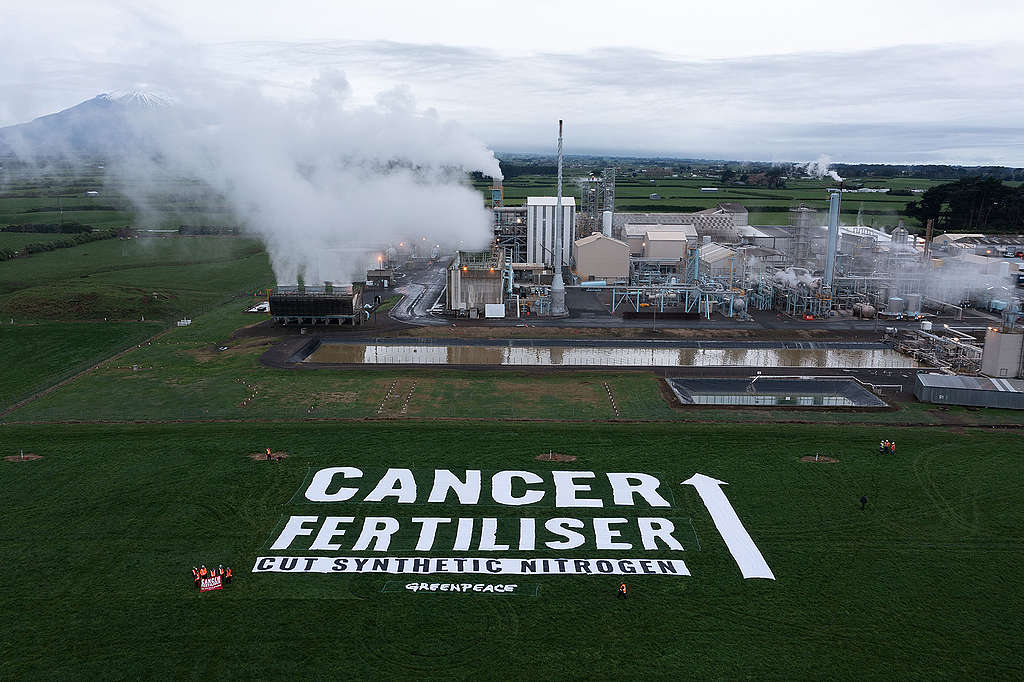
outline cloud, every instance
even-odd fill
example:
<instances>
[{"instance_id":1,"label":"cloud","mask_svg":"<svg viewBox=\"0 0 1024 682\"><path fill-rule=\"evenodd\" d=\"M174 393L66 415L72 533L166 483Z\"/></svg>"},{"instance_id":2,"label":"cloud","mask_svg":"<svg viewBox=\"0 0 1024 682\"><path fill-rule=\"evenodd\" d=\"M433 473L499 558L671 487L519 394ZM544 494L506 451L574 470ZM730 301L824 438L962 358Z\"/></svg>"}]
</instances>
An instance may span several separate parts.
<instances>
[{"instance_id":1,"label":"cloud","mask_svg":"<svg viewBox=\"0 0 1024 682\"><path fill-rule=\"evenodd\" d=\"M76 42L47 59L30 58L39 45L26 22L23 36L0 59L0 81L0 123L13 123L75 103L100 91L144 86L173 91L155 82L165 60L191 59L197 74L215 64L220 77L280 98L303 92L318 73L345 72L352 103L369 105L384 90L394 97L414 97L420 105L457 120L491 146L504 150L551 151L556 120L566 119L566 150L576 153L629 153L773 160L805 160L826 152L837 161L922 161L1024 165L1024 149L1012 138L1024 117L1024 65L1019 61L1020 43L921 44L826 52L795 52L731 58L690 58L643 46L560 51L523 51L498 39L491 48L378 40L239 41L198 45L183 40L168 23L142 14L117 19L117 35L128 35L123 47L97 39L102 49ZM630 39L642 46L644 35Z\"/></svg>"}]
</instances>

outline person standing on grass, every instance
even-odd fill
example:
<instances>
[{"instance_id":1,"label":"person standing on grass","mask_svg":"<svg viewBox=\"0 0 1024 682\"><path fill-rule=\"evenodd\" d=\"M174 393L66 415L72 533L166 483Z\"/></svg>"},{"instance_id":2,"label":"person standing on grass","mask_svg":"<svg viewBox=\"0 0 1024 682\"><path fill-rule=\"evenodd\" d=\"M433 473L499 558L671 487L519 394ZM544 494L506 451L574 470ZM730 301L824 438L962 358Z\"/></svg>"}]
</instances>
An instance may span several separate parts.
<instances>
[{"instance_id":1,"label":"person standing on grass","mask_svg":"<svg viewBox=\"0 0 1024 682\"><path fill-rule=\"evenodd\" d=\"M619 598L627 598L627 590L626 585L623 581L618 587L618 591L617 593Z\"/></svg>"},{"instance_id":2,"label":"person standing on grass","mask_svg":"<svg viewBox=\"0 0 1024 682\"><path fill-rule=\"evenodd\" d=\"M861 510L865 510L868 499L866 495L862 495L860 499L861 509Z\"/></svg>"}]
</instances>

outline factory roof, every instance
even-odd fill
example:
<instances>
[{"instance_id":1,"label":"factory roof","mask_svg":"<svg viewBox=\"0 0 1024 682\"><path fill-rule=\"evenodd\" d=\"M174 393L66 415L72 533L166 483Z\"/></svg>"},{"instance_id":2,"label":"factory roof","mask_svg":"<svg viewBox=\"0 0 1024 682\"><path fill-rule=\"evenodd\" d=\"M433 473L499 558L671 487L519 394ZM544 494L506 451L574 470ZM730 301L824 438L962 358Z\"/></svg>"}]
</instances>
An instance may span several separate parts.
<instances>
[{"instance_id":1,"label":"factory roof","mask_svg":"<svg viewBox=\"0 0 1024 682\"><path fill-rule=\"evenodd\" d=\"M1024 242L1024 235L965 235L954 240L958 244L987 245L999 246L1000 245L1017 245Z\"/></svg>"},{"instance_id":2,"label":"factory roof","mask_svg":"<svg viewBox=\"0 0 1024 682\"><path fill-rule=\"evenodd\" d=\"M627 237L632 237L636 238L643 237L649 232L671 231L685 234L688 239L696 240L697 236L696 228L692 225L688 224L635 223L630 223L625 225L624 231Z\"/></svg>"},{"instance_id":3,"label":"factory roof","mask_svg":"<svg viewBox=\"0 0 1024 682\"><path fill-rule=\"evenodd\" d=\"M997 378L991 378L980 376L949 375L933 373L921 373L915 376L919 382L925 386L943 388L970 390L1024 393L1024 380Z\"/></svg>"},{"instance_id":4,"label":"factory roof","mask_svg":"<svg viewBox=\"0 0 1024 682\"><path fill-rule=\"evenodd\" d=\"M717 207L729 213L748 213L748 210L741 204L737 202L720 202Z\"/></svg>"},{"instance_id":5,"label":"factory roof","mask_svg":"<svg viewBox=\"0 0 1024 682\"><path fill-rule=\"evenodd\" d=\"M891 236L880 230L865 226L840 226L840 233L861 237L868 237L872 239L876 242L891 242Z\"/></svg>"},{"instance_id":6,"label":"factory roof","mask_svg":"<svg viewBox=\"0 0 1024 682\"><path fill-rule=\"evenodd\" d=\"M552 196L535 196L533 197L527 197L526 201L527 205L542 206L557 206L557 198ZM571 196L562 196L562 202L563 206L575 206L575 199Z\"/></svg>"},{"instance_id":7,"label":"factory roof","mask_svg":"<svg viewBox=\"0 0 1024 682\"><path fill-rule=\"evenodd\" d=\"M600 240L605 240L625 247L628 246L625 242L606 236L599 232L595 232L588 236L579 239L575 241L576 247L590 244Z\"/></svg>"},{"instance_id":8,"label":"factory roof","mask_svg":"<svg viewBox=\"0 0 1024 682\"><path fill-rule=\"evenodd\" d=\"M781 226L772 225L768 226L764 225L756 225L755 228L766 236L781 238L792 238L792 234L788 228Z\"/></svg>"},{"instance_id":9,"label":"factory roof","mask_svg":"<svg viewBox=\"0 0 1024 682\"><path fill-rule=\"evenodd\" d=\"M687 238L687 234L682 231L658 230L651 230L646 233L646 239L649 241L685 241Z\"/></svg>"},{"instance_id":10,"label":"factory roof","mask_svg":"<svg viewBox=\"0 0 1024 682\"><path fill-rule=\"evenodd\" d=\"M956 241L966 238L979 238L985 235L978 233L945 233L936 236L933 238L933 242L938 243L942 243Z\"/></svg>"},{"instance_id":11,"label":"factory roof","mask_svg":"<svg viewBox=\"0 0 1024 682\"><path fill-rule=\"evenodd\" d=\"M736 252L733 250L716 243L711 243L702 246L700 250L700 260L711 263L734 257Z\"/></svg>"}]
</instances>

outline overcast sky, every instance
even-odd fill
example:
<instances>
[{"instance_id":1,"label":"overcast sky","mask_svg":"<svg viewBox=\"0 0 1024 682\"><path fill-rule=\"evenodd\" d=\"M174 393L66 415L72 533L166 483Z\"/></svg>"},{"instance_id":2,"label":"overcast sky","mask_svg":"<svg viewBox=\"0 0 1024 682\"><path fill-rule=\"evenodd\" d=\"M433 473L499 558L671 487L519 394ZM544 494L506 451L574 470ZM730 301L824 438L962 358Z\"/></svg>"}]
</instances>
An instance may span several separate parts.
<instances>
[{"instance_id":1,"label":"overcast sky","mask_svg":"<svg viewBox=\"0 0 1024 682\"><path fill-rule=\"evenodd\" d=\"M802 161L825 154L837 161L938 162L1024 166L1024 2L930 0L847 3L734 1L726 3L651 0L636 4L598 0L488 3L455 1L291 2L184 0L148 2L42 2L6 7L0 15L0 126L17 123L73 105L100 92L137 88L171 94L191 73L284 94L329 68L345 72L357 102L372 102L380 91L398 89L461 124L498 151L553 151L557 118L566 119L566 150L571 153L639 153L712 158Z\"/></svg>"}]
</instances>

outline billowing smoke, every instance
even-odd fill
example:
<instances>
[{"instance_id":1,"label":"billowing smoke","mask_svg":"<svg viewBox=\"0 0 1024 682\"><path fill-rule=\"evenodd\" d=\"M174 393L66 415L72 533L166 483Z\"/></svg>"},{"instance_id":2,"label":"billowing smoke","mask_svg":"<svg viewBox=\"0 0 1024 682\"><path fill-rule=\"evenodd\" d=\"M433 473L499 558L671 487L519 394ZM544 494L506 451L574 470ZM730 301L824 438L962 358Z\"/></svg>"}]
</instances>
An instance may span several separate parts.
<instances>
[{"instance_id":1,"label":"billowing smoke","mask_svg":"<svg viewBox=\"0 0 1024 682\"><path fill-rule=\"evenodd\" d=\"M775 281L795 289L800 285L815 289L820 285L821 279L813 277L807 269L799 267L789 267L782 270L775 272L774 277Z\"/></svg>"},{"instance_id":2,"label":"billowing smoke","mask_svg":"<svg viewBox=\"0 0 1024 682\"><path fill-rule=\"evenodd\" d=\"M484 249L490 243L490 217L479 194L468 182L469 171L500 179L499 163L485 145L456 123L442 119L436 111L419 109L407 87L380 92L372 105L355 105L350 85L341 71L326 71L305 87L291 88L287 97L270 97L253 84L230 86L225 79L179 80L159 97L137 92L100 96L73 110L71 129L46 130L34 139L15 139L14 152L36 164L82 153L81 138L105 150L108 184L133 202L143 223L186 222L190 207L226 208L230 215L221 217L260 237L266 245L278 284L334 282L340 284L365 279L365 272L389 246L415 242L421 255L440 248Z\"/></svg>"},{"instance_id":3,"label":"billowing smoke","mask_svg":"<svg viewBox=\"0 0 1024 682\"><path fill-rule=\"evenodd\" d=\"M465 182L467 172L474 171L500 178L499 166L491 151L457 124L440 118L436 112L419 110L407 88L380 93L372 106L355 106L347 79L339 71L322 73L308 87L285 99L271 98L253 89L211 87L171 94L175 103L134 121L140 138L151 144L146 156L132 155L116 166L119 171L134 178L169 174L197 180L221 195L247 231L257 233L265 242L279 284L330 282L345 283L362 279L375 254L391 243L414 240L425 249L439 243L450 247L483 248L489 243L489 218L480 195ZM145 210L146 196L131 197Z\"/></svg>"},{"instance_id":4,"label":"billowing smoke","mask_svg":"<svg viewBox=\"0 0 1024 682\"><path fill-rule=\"evenodd\" d=\"M807 173L813 177L819 178L828 177L832 178L837 182L843 182L843 178L836 172L830 168L832 161L829 156L822 154L818 159L807 163L802 166Z\"/></svg>"}]
</instances>

